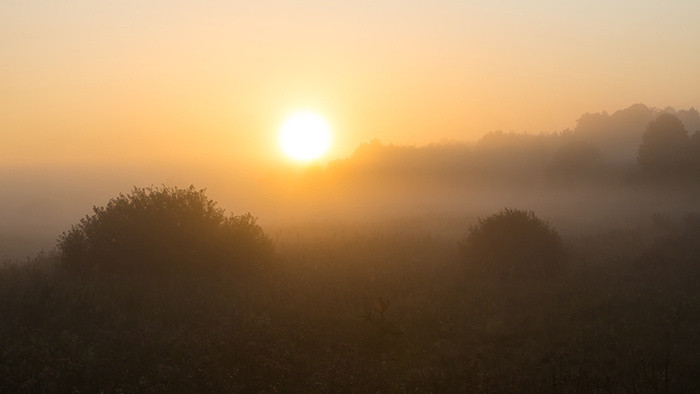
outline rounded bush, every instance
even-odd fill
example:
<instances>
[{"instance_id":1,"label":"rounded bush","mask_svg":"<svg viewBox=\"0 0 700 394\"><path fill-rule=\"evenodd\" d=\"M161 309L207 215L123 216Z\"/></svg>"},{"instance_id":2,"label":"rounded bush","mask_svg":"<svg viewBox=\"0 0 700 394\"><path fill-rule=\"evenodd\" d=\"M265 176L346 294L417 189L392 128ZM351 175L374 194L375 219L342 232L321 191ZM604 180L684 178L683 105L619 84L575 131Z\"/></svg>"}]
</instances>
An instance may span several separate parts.
<instances>
[{"instance_id":1,"label":"rounded bush","mask_svg":"<svg viewBox=\"0 0 700 394\"><path fill-rule=\"evenodd\" d=\"M122 194L111 200L103 207L93 207L93 214L87 216L58 238L58 247L62 264L66 267L80 271L143 271L160 272L196 268L201 270L227 268L244 268L267 258L273 253L272 241L256 223L256 219L251 214L229 215L205 195L205 190L198 190L191 186L185 189L164 187L135 188L128 194Z\"/></svg>"},{"instance_id":2,"label":"rounded bush","mask_svg":"<svg viewBox=\"0 0 700 394\"><path fill-rule=\"evenodd\" d=\"M533 212L506 208L500 212L479 220L477 224L470 227L468 235L460 243L460 249L467 269L473 273L486 273L495 274L502 277L523 276L541 276L554 273L562 267L565 261L565 254L558 233L545 222L535 216Z\"/></svg>"}]
</instances>

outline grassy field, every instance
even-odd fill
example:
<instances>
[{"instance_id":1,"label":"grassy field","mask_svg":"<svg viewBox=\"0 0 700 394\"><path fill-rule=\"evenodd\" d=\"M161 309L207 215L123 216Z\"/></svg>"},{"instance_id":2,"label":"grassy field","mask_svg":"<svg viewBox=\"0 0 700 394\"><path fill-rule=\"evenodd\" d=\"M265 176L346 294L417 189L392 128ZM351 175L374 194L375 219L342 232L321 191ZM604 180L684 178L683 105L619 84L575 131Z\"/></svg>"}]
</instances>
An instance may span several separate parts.
<instances>
[{"instance_id":1,"label":"grassy field","mask_svg":"<svg viewBox=\"0 0 700 394\"><path fill-rule=\"evenodd\" d=\"M46 255L27 265L6 264L0 273L0 392L418 392L698 392L700 388L700 296L693 242L680 238L653 243L621 232L566 240L571 261L562 274L544 279L502 279L468 276L462 268L455 240L433 236L329 229L312 233L290 231L277 237L275 259L253 272L226 275L114 276L76 277L56 266L56 258Z\"/></svg>"}]
</instances>

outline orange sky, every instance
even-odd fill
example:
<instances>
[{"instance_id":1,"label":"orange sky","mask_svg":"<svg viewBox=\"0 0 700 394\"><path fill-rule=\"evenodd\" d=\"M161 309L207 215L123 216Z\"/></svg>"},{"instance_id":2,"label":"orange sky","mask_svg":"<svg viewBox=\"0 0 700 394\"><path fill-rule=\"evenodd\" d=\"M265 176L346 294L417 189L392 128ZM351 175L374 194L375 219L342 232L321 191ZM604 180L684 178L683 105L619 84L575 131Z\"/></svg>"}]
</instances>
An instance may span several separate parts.
<instances>
[{"instance_id":1,"label":"orange sky","mask_svg":"<svg viewBox=\"0 0 700 394\"><path fill-rule=\"evenodd\" d=\"M491 2L382 0L370 2L312 1L64 1L11 1L0 3L0 164L7 165L229 161L245 164L280 161L276 131L286 115L297 109L312 109L326 116L334 130L334 146L326 158L347 156L358 144L376 138L389 143L410 144L473 139L488 131L557 131L572 126L582 112L614 111L638 102L654 106L685 108L700 104L700 2L672 1L565 2L552 0Z\"/></svg>"}]
</instances>

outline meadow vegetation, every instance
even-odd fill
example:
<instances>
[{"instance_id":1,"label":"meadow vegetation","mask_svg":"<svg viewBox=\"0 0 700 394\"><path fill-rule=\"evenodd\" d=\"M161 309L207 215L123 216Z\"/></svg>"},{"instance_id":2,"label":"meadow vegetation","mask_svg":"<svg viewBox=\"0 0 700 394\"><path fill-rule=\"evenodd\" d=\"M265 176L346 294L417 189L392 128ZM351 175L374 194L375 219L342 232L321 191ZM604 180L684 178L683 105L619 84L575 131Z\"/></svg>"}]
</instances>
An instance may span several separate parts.
<instances>
[{"instance_id":1,"label":"meadow vegetation","mask_svg":"<svg viewBox=\"0 0 700 394\"><path fill-rule=\"evenodd\" d=\"M556 275L496 276L472 275L457 240L434 236L415 228L407 232L375 231L349 226L322 226L315 232L295 228L275 235L276 254L255 270L236 270L238 249L230 249L233 265L221 264L199 276L184 268L149 276L130 263L120 270L77 275L66 255L41 256L29 265L6 264L0 271L0 392L142 392L161 391L270 392L328 391L613 392L692 392L698 389L697 353L700 324L697 255L697 215L676 221L665 217L665 224L641 234L599 234L583 239L562 240L571 259ZM549 240L554 231L530 213L508 209L477 223L471 230L486 229L491 221L513 215L542 229ZM511 231L503 242L519 236Z\"/></svg>"}]
</instances>

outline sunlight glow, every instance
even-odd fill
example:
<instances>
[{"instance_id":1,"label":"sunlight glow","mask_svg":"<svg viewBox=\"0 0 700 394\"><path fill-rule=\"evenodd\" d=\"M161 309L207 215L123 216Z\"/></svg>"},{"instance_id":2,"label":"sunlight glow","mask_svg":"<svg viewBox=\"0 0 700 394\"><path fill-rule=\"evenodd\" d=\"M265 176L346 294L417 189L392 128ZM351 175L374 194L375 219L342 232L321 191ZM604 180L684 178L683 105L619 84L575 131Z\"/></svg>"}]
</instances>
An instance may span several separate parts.
<instances>
[{"instance_id":1,"label":"sunlight glow","mask_svg":"<svg viewBox=\"0 0 700 394\"><path fill-rule=\"evenodd\" d=\"M309 161L320 157L329 149L331 140L330 128L324 118L316 113L308 111L297 112L289 116L284 122L280 130L279 138L279 142L282 149L288 156L296 160L303 161Z\"/></svg>"}]
</instances>

